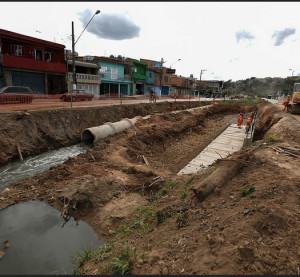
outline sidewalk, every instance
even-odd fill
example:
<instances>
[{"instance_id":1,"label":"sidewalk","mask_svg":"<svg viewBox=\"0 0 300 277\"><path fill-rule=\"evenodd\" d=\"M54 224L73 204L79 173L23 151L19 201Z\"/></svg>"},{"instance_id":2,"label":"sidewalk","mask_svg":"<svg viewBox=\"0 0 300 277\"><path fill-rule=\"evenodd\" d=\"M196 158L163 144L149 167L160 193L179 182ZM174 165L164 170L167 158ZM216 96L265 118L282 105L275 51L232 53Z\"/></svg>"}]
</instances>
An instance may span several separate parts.
<instances>
[{"instance_id":1,"label":"sidewalk","mask_svg":"<svg viewBox=\"0 0 300 277\"><path fill-rule=\"evenodd\" d=\"M4 104L0 105L0 113L6 112L21 111L45 110L58 109L67 109L71 108L71 102L63 102L58 99L34 99L31 104ZM72 104L72 108L84 108L91 107L110 106L114 105L127 104L150 103L148 98L144 98L140 99L122 99L122 101L119 99L105 99L88 101L74 102ZM175 102L175 99L166 97L167 98L162 98L157 100L157 102ZM190 99L176 99L176 102L180 102L185 101L185 102L192 101L199 101L199 98L192 98ZM200 101L212 101L212 99L208 98L201 98Z\"/></svg>"}]
</instances>

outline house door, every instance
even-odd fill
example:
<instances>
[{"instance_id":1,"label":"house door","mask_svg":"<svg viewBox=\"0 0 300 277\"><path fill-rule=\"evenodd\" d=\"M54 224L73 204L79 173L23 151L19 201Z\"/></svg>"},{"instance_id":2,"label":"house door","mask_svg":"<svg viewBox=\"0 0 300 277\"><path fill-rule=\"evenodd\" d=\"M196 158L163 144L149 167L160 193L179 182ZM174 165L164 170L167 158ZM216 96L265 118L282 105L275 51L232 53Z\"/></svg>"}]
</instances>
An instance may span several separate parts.
<instances>
[{"instance_id":1,"label":"house door","mask_svg":"<svg viewBox=\"0 0 300 277\"><path fill-rule=\"evenodd\" d=\"M30 87L34 93L44 93L45 91L45 85L44 74L40 73L36 73L17 71L12 71L12 84L15 86L23 86Z\"/></svg>"}]
</instances>

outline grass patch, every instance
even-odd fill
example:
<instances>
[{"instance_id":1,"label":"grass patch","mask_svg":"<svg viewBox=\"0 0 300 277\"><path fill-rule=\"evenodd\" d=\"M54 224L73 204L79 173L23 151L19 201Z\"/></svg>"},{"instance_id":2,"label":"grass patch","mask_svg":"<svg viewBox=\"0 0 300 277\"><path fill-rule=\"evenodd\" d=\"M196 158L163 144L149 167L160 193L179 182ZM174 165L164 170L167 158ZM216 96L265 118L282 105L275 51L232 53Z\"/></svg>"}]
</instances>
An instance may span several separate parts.
<instances>
[{"instance_id":1,"label":"grass patch","mask_svg":"<svg viewBox=\"0 0 300 277\"><path fill-rule=\"evenodd\" d=\"M94 258L96 262L100 262L104 260L109 257L110 253L112 249L112 247L109 243L105 244L99 248L94 251L93 254L93 258Z\"/></svg>"},{"instance_id":2,"label":"grass patch","mask_svg":"<svg viewBox=\"0 0 300 277\"><path fill-rule=\"evenodd\" d=\"M264 136L264 141L267 143L274 143L279 141L279 139L275 137L275 135L269 132Z\"/></svg>"},{"instance_id":3,"label":"grass patch","mask_svg":"<svg viewBox=\"0 0 300 277\"><path fill-rule=\"evenodd\" d=\"M156 221L156 211L153 205L149 205L147 206L141 207L137 209L133 217L133 219L128 222L123 223L119 228L117 232L121 237L125 237L129 235L134 232L137 232L143 234L150 232L153 228L154 225Z\"/></svg>"},{"instance_id":4,"label":"grass patch","mask_svg":"<svg viewBox=\"0 0 300 277\"><path fill-rule=\"evenodd\" d=\"M84 251L78 255L73 259L73 274L76 275L80 275L81 272L80 271L81 266L88 261L90 261L93 257L93 250L89 250L91 249Z\"/></svg>"},{"instance_id":5,"label":"grass patch","mask_svg":"<svg viewBox=\"0 0 300 277\"><path fill-rule=\"evenodd\" d=\"M180 198L181 200L185 200L187 198L188 194L186 190L182 191L180 193Z\"/></svg>"},{"instance_id":6,"label":"grass patch","mask_svg":"<svg viewBox=\"0 0 300 277\"><path fill-rule=\"evenodd\" d=\"M241 188L240 193L241 196L244 197L245 197L250 194L254 192L255 191L255 187L252 185L250 186L248 186Z\"/></svg>"},{"instance_id":7,"label":"grass patch","mask_svg":"<svg viewBox=\"0 0 300 277\"><path fill-rule=\"evenodd\" d=\"M181 211L177 213L176 216L176 222L177 228L181 228L187 226L188 224L187 218L187 214L185 212Z\"/></svg>"},{"instance_id":8,"label":"grass patch","mask_svg":"<svg viewBox=\"0 0 300 277\"><path fill-rule=\"evenodd\" d=\"M119 274L124 275L129 273L132 267L135 255L134 251L133 251L129 248L127 242L126 244L121 251L116 257L112 258L111 264L110 266L111 270L110 270L112 274Z\"/></svg>"},{"instance_id":9,"label":"grass patch","mask_svg":"<svg viewBox=\"0 0 300 277\"><path fill-rule=\"evenodd\" d=\"M227 100L217 101L220 103L226 105L228 105L243 104L248 105L257 104L261 102L262 100L260 98L256 97L255 98L253 97L248 97L246 98L245 98L237 100Z\"/></svg>"},{"instance_id":10,"label":"grass patch","mask_svg":"<svg viewBox=\"0 0 300 277\"><path fill-rule=\"evenodd\" d=\"M164 196L164 195L168 194L169 191L177 185L177 183L175 181L171 180L170 181L166 181L162 187L161 188L161 189L156 192L154 198L155 196L155 200L157 200Z\"/></svg>"}]
</instances>

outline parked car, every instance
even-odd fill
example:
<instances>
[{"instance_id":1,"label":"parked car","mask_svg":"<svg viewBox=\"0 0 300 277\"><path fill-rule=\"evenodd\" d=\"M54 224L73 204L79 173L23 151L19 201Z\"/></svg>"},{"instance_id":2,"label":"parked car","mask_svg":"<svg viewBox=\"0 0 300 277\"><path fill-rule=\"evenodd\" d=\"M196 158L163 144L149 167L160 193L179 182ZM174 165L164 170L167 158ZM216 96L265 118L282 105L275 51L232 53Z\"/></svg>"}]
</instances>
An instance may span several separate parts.
<instances>
[{"instance_id":1,"label":"parked car","mask_svg":"<svg viewBox=\"0 0 300 277\"><path fill-rule=\"evenodd\" d=\"M94 95L95 94L88 93L84 90L82 89L79 89L75 90L71 91L73 92L63 94L63 95L59 98L65 102L69 102L71 101L75 102L80 101L90 101L93 99Z\"/></svg>"},{"instance_id":2,"label":"parked car","mask_svg":"<svg viewBox=\"0 0 300 277\"><path fill-rule=\"evenodd\" d=\"M33 92L30 87L20 86L7 86L0 89L0 104L7 104L32 103L33 97Z\"/></svg>"}]
</instances>

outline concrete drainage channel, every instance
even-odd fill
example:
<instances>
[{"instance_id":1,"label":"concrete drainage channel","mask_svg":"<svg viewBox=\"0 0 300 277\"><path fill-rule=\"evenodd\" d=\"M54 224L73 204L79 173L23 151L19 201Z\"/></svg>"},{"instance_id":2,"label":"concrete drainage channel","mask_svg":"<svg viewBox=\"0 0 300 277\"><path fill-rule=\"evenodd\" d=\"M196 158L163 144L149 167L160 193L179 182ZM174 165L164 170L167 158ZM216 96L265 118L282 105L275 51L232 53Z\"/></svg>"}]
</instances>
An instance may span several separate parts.
<instances>
[{"instance_id":1,"label":"concrete drainage channel","mask_svg":"<svg viewBox=\"0 0 300 277\"><path fill-rule=\"evenodd\" d=\"M191 161L183 168L176 175L182 175L195 174L207 168L216 162L217 160L225 158L242 149L245 144L249 144L252 140L254 133L256 118L256 112L254 118L248 133L246 133L246 126L244 125L238 128L237 124L230 124L225 130Z\"/></svg>"}]
</instances>

